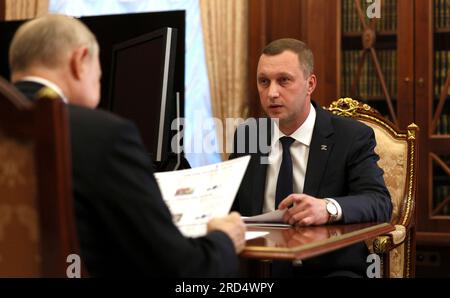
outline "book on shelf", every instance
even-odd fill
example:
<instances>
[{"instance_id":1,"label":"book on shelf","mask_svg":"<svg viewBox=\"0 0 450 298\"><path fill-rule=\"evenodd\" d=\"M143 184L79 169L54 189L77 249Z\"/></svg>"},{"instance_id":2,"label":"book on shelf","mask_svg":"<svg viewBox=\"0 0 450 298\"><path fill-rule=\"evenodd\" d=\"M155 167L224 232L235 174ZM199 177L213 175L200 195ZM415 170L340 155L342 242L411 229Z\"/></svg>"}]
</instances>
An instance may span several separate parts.
<instances>
[{"instance_id":1,"label":"book on shelf","mask_svg":"<svg viewBox=\"0 0 450 298\"><path fill-rule=\"evenodd\" d=\"M435 163L433 167L434 168L433 173L433 205L433 209L435 209L447 199L450 195L450 177L443 168L444 167L439 166ZM443 208L439 211L438 215L450 215L450 202L447 202ZM439 156L443 163L450 167L450 155L445 156Z\"/></svg>"},{"instance_id":2,"label":"book on shelf","mask_svg":"<svg viewBox=\"0 0 450 298\"><path fill-rule=\"evenodd\" d=\"M356 90L351 90L356 74L358 67L360 51L356 50L350 50L342 52L342 69L341 96L355 96L361 99L381 99L386 98L373 60L371 56L366 57L361 70L360 76L357 80L357 86ZM380 65L387 90L391 98L396 98L397 89L396 70L397 72L396 59L396 50L381 50L377 52L377 57ZM355 91L356 95L351 93Z\"/></svg>"},{"instance_id":3,"label":"book on shelf","mask_svg":"<svg viewBox=\"0 0 450 298\"><path fill-rule=\"evenodd\" d=\"M445 200L450 194L450 187L447 185L441 186L442 188L442 197L441 202ZM442 213L444 215L449 215L450 213L449 206L450 204L448 203L447 203L442 210L441 214Z\"/></svg>"},{"instance_id":4,"label":"book on shelf","mask_svg":"<svg viewBox=\"0 0 450 298\"><path fill-rule=\"evenodd\" d=\"M450 28L450 0L434 0L434 25L436 29L441 29Z\"/></svg>"},{"instance_id":5,"label":"book on shelf","mask_svg":"<svg viewBox=\"0 0 450 298\"><path fill-rule=\"evenodd\" d=\"M439 135L449 135L450 133L450 114L442 114L438 119L436 127L436 134Z\"/></svg>"},{"instance_id":6,"label":"book on shelf","mask_svg":"<svg viewBox=\"0 0 450 298\"><path fill-rule=\"evenodd\" d=\"M436 99L440 99L443 90L446 95L450 95L450 88L444 91L446 81L450 75L450 50L439 50L435 51L434 58L435 62L434 81L434 95Z\"/></svg>"},{"instance_id":7,"label":"book on shelf","mask_svg":"<svg viewBox=\"0 0 450 298\"><path fill-rule=\"evenodd\" d=\"M397 0L386 0L381 2L381 12L380 10L381 17L376 20L375 30L385 32L396 32L397 22ZM342 33L351 33L362 32L363 27L359 18L357 8L355 0L344 0L342 2ZM356 0L359 1L360 6L365 17L365 21L368 26L371 20L367 15L367 9L373 3L369 3L365 0Z\"/></svg>"}]
</instances>

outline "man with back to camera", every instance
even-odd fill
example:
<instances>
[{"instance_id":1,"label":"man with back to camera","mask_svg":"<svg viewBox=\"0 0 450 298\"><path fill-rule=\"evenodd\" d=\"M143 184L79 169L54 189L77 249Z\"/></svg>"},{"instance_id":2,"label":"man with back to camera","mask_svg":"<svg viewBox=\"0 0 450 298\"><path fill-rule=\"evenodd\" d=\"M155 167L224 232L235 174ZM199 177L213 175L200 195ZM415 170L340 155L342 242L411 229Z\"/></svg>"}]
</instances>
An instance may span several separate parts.
<instances>
[{"instance_id":1,"label":"man with back to camera","mask_svg":"<svg viewBox=\"0 0 450 298\"><path fill-rule=\"evenodd\" d=\"M245 226L238 213L234 212L227 217L211 220L208 224L208 235L197 238L184 238L173 223L170 212L163 200L152 171L152 163L143 145L136 127L131 122L106 112L94 109L99 102L101 73L98 44L95 37L86 26L74 18L58 15L48 15L27 22L18 29L11 43L9 55L11 78L18 89L31 99L44 87L52 89L67 103L70 125L73 183L78 237L80 241L82 258L91 276L207 277L232 276L238 272L238 260L236 254L243 249L245 242Z\"/></svg>"},{"instance_id":2,"label":"man with back to camera","mask_svg":"<svg viewBox=\"0 0 450 298\"><path fill-rule=\"evenodd\" d=\"M237 132L235 136L234 151L229 158L234 158L251 153L248 144L260 137L262 131L268 135L270 153L265 153L260 150L253 155L232 208L247 216L255 215L279 209L286 210L283 220L287 223L300 226L319 225L334 223L390 222L392 207L389 193L384 183L383 172L376 164L379 158L374 151L376 144L373 129L355 120L331 115L310 99L318 82L313 70L313 54L306 44L298 40L286 38L273 41L265 47L259 60L257 72L257 84L261 106L269 118L278 120L271 131L258 125L258 130L245 134L245 138L240 138ZM273 262L272 275L276 277L305 276L338 276L359 277L366 276L368 250L364 243L360 243L305 261L299 266L293 266L288 262ZM245 124L238 128L238 132L250 132ZM266 165L263 161L263 157L269 157Z\"/></svg>"}]
</instances>

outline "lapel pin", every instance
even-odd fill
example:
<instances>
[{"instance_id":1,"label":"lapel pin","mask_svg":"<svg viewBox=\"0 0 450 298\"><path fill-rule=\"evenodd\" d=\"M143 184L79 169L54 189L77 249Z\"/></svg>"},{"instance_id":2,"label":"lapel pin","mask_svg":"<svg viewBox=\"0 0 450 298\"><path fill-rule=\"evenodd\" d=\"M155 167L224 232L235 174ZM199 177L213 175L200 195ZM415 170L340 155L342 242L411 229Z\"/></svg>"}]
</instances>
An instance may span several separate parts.
<instances>
[{"instance_id":1,"label":"lapel pin","mask_svg":"<svg viewBox=\"0 0 450 298\"><path fill-rule=\"evenodd\" d=\"M321 150L323 151L327 151L327 145L321 145Z\"/></svg>"}]
</instances>

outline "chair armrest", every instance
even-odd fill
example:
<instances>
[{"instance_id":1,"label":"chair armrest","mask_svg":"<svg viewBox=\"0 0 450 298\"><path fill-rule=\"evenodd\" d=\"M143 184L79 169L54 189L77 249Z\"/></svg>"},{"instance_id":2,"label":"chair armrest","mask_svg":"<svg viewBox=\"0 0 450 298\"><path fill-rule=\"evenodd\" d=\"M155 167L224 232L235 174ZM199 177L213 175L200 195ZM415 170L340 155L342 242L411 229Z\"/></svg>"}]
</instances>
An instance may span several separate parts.
<instances>
[{"instance_id":1,"label":"chair armrest","mask_svg":"<svg viewBox=\"0 0 450 298\"><path fill-rule=\"evenodd\" d=\"M374 239L373 244L373 248L374 252L379 254L386 253L403 243L406 237L406 227L402 225L395 225L395 230L391 232L379 236Z\"/></svg>"}]
</instances>

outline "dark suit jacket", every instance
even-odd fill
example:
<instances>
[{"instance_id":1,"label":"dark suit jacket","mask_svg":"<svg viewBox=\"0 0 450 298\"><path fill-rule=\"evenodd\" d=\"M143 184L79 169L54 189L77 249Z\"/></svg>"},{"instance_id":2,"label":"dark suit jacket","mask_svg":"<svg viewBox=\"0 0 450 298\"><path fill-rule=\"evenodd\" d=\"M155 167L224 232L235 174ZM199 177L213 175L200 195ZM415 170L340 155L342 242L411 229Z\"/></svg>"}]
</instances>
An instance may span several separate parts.
<instances>
[{"instance_id":1,"label":"dark suit jacket","mask_svg":"<svg viewBox=\"0 0 450 298\"><path fill-rule=\"evenodd\" d=\"M217 231L196 239L184 238L173 223L170 213L163 200L152 171L152 163L142 143L137 129L132 123L107 112L69 105L70 133L76 218L82 256L91 276L155 276L184 277L223 276L234 275L238 270L238 262L231 239L225 233ZM31 99L43 85L30 82L20 82L15 86Z\"/></svg>"},{"instance_id":2,"label":"dark suit jacket","mask_svg":"<svg viewBox=\"0 0 450 298\"><path fill-rule=\"evenodd\" d=\"M316 119L311 142L304 186L304 193L318 198L334 198L342 208L343 214L342 223L376 222L390 222L392 206L389 193L384 182L382 169L378 167L377 162L379 158L373 151L376 144L373 129L355 120L333 115L325 111L313 102L316 112ZM256 152L251 154L251 159L232 209L239 211L245 216L260 214L263 208L267 165L261 163L261 157L268 156L268 153ZM351 270L360 272L364 269L357 264L364 264L367 256L367 249L361 244L330 254L326 261L316 257L313 262L328 263L328 267L334 270L345 268ZM234 152L229 158L235 158L247 154L251 147L247 145L246 152L237 152L236 135L235 137ZM269 136L266 143L270 146L271 136L271 129L260 130L261 125L258 125L258 137L263 131ZM242 126L238 129L250 131L247 127ZM245 139L248 143L248 132ZM325 144L327 150L322 150Z\"/></svg>"}]
</instances>

